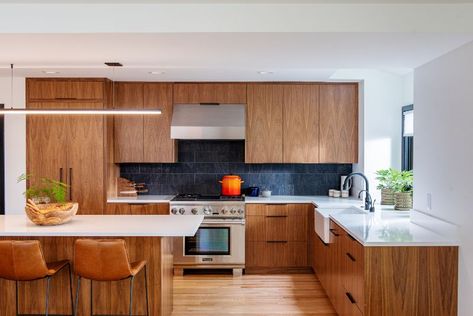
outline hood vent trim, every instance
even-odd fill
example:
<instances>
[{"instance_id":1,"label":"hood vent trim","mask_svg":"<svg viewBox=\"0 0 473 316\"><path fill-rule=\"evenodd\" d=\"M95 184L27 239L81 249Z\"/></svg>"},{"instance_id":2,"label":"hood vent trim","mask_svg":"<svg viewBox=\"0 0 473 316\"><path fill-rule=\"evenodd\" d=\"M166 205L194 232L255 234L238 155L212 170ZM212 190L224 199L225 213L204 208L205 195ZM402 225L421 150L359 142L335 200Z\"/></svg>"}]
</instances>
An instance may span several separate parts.
<instances>
[{"instance_id":1,"label":"hood vent trim","mask_svg":"<svg viewBox=\"0 0 473 316\"><path fill-rule=\"evenodd\" d=\"M245 104L228 104L220 105L212 103L213 104L175 104L174 106L171 127L171 139L193 139L197 140L201 139L226 140L240 140L245 139Z\"/></svg>"}]
</instances>

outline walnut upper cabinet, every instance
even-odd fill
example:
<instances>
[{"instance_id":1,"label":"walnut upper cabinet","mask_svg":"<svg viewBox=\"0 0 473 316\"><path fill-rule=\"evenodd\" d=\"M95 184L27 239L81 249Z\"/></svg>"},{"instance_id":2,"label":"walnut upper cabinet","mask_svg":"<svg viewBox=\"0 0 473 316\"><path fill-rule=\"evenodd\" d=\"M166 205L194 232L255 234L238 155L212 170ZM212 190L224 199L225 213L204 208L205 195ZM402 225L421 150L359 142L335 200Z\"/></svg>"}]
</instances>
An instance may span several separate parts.
<instances>
[{"instance_id":1,"label":"walnut upper cabinet","mask_svg":"<svg viewBox=\"0 0 473 316\"><path fill-rule=\"evenodd\" d=\"M27 80L27 102L40 101L65 100L102 100L104 96L104 90L103 79L47 79L40 78L32 80Z\"/></svg>"},{"instance_id":2,"label":"walnut upper cabinet","mask_svg":"<svg viewBox=\"0 0 473 316\"><path fill-rule=\"evenodd\" d=\"M138 163L143 162L176 162L176 150L175 141L170 138L170 127L172 115L172 94L173 88L172 84L166 83L119 82L115 84L115 107L125 109L160 109L163 113L158 116L131 116L115 117L114 122L114 162L119 163L134 162Z\"/></svg>"},{"instance_id":3,"label":"walnut upper cabinet","mask_svg":"<svg viewBox=\"0 0 473 316\"><path fill-rule=\"evenodd\" d=\"M248 95L247 100L246 140L245 145L245 162L250 163L283 163L283 90L280 85L274 84L255 84L249 84L247 88Z\"/></svg>"},{"instance_id":4,"label":"walnut upper cabinet","mask_svg":"<svg viewBox=\"0 0 473 316\"><path fill-rule=\"evenodd\" d=\"M320 118L319 122L320 130L319 144L320 156L320 163L354 163L358 162L358 84L325 84L320 86Z\"/></svg>"},{"instance_id":5,"label":"walnut upper cabinet","mask_svg":"<svg viewBox=\"0 0 473 316\"><path fill-rule=\"evenodd\" d=\"M294 85L283 85L284 102L283 111L283 161L286 163L319 163L319 85L313 84L308 84Z\"/></svg>"},{"instance_id":6,"label":"walnut upper cabinet","mask_svg":"<svg viewBox=\"0 0 473 316\"><path fill-rule=\"evenodd\" d=\"M209 103L232 104L245 104L247 101L247 95L246 90L248 86L244 83L176 83L174 86L174 104L190 104Z\"/></svg>"},{"instance_id":7,"label":"walnut upper cabinet","mask_svg":"<svg viewBox=\"0 0 473 316\"><path fill-rule=\"evenodd\" d=\"M27 144L27 173L32 174L37 178L45 177L64 182L69 186L68 198L80 204L79 214L102 214L105 199L104 180L105 176L104 165L104 136L105 130L104 117L100 115L89 116L75 115L57 115L53 116L43 115L27 116L26 140ZM111 84L108 80L100 79L95 79L90 82L64 79L59 80L27 79L26 83L27 103L27 108L55 109L53 108L74 109L99 109L108 106L108 96ZM101 87L96 89L103 92L100 100L96 95L94 100L64 99L54 99L52 94L43 93L44 100L32 99L27 96L40 97L35 90L31 94L30 88L36 89L47 82L49 91L61 91L61 95L78 95L73 91L74 82L79 82L84 86L95 86L100 83Z\"/></svg>"},{"instance_id":8,"label":"walnut upper cabinet","mask_svg":"<svg viewBox=\"0 0 473 316\"><path fill-rule=\"evenodd\" d=\"M245 162L250 163L356 163L358 159L358 84L347 84L343 83L331 84L304 83L298 84L256 84L248 84L247 93L247 116L246 151Z\"/></svg>"}]
</instances>

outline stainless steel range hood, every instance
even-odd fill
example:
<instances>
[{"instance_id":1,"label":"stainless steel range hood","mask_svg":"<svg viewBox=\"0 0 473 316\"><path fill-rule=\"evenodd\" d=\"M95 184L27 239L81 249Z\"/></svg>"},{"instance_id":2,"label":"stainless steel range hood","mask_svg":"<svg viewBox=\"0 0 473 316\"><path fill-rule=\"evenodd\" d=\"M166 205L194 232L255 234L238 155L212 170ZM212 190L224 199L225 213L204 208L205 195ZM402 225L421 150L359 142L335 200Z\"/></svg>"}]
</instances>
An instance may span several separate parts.
<instances>
[{"instance_id":1,"label":"stainless steel range hood","mask_svg":"<svg viewBox=\"0 0 473 316\"><path fill-rule=\"evenodd\" d=\"M227 104L221 105L215 104L175 104L174 106L171 127L171 139L178 139L245 139L245 104Z\"/></svg>"}]
</instances>

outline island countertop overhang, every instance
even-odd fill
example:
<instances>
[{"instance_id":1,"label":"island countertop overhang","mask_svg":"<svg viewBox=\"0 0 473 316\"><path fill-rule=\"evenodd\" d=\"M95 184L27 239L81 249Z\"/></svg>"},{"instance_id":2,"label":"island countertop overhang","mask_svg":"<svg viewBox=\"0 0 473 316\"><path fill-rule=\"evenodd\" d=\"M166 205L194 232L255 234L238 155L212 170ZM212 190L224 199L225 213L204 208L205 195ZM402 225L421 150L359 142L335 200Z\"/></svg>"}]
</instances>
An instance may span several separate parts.
<instances>
[{"instance_id":1,"label":"island countertop overhang","mask_svg":"<svg viewBox=\"0 0 473 316\"><path fill-rule=\"evenodd\" d=\"M77 215L69 222L62 225L54 226L39 226L34 224L24 215L0 215L0 237L15 236L48 237L57 236L64 237L68 236L73 237L171 237L194 236L196 232L203 220L203 216L184 216L162 215Z\"/></svg>"}]
</instances>

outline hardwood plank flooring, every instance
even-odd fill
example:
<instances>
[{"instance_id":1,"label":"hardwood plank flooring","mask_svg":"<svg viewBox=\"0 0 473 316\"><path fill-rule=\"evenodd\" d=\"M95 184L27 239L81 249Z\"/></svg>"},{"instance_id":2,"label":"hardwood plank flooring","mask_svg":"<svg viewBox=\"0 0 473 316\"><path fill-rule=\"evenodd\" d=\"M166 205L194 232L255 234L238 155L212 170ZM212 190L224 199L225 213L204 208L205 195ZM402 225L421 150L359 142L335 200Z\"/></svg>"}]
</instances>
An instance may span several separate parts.
<instances>
[{"instance_id":1,"label":"hardwood plank flooring","mask_svg":"<svg viewBox=\"0 0 473 316\"><path fill-rule=\"evenodd\" d=\"M278 315L298 315L333 316L337 315L319 281L315 275L311 274L266 275L246 275L234 278L230 275L187 275L174 277L174 309L173 316L235 315L257 315L261 316Z\"/></svg>"}]
</instances>

